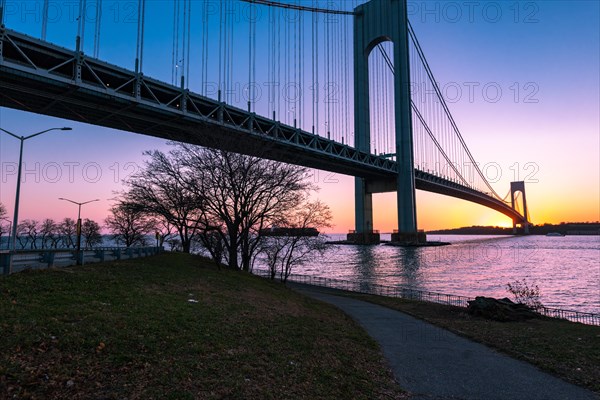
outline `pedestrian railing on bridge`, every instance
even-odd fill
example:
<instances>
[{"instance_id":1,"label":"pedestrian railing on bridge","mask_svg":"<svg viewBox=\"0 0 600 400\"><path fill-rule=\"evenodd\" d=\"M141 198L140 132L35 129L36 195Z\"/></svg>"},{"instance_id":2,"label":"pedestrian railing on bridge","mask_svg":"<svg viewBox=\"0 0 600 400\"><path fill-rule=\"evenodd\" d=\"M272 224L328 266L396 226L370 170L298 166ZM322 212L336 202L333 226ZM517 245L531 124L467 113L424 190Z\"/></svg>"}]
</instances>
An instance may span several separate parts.
<instances>
[{"instance_id":1,"label":"pedestrian railing on bridge","mask_svg":"<svg viewBox=\"0 0 600 400\"><path fill-rule=\"evenodd\" d=\"M398 286L376 284L323 277L299 274L290 274L287 280L291 282L347 291L396 298L429 302L466 308L469 301L474 299L469 297L447 294ZM600 314L590 313L547 307L542 306L536 309L536 312L546 317L563 319L588 325L593 325L600 326ZM265 278L271 278L271 273L267 270L255 269L252 274ZM279 273L275 276L279 279Z\"/></svg>"},{"instance_id":2,"label":"pedestrian railing on bridge","mask_svg":"<svg viewBox=\"0 0 600 400\"><path fill-rule=\"evenodd\" d=\"M12 272L19 272L28 269L40 269L56 267L62 267L74 265L81 265L89 263L144 257L157 254L163 251L163 247L102 247L90 249L83 249L79 251L75 249L44 249L18 250L13 253L6 251L0 252L0 271L5 269L12 257Z\"/></svg>"}]
</instances>

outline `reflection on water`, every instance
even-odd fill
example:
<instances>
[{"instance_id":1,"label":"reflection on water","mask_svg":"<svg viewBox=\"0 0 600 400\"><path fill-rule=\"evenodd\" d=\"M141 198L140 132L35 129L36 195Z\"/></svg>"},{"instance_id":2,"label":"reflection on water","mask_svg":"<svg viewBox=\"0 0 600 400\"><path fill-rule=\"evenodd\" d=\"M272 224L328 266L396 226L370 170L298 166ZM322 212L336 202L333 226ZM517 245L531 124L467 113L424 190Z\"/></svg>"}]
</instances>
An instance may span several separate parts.
<instances>
[{"instance_id":1,"label":"reflection on water","mask_svg":"<svg viewBox=\"0 0 600 400\"><path fill-rule=\"evenodd\" d=\"M505 284L525 278L529 283L538 285L542 294L542 301L545 305L581 311L600 313L600 237L578 236L555 237L537 236L480 236L432 235L429 240L441 240L451 242L451 246L415 248L406 248L382 245L370 246L332 245L324 255L305 265L294 269L295 273L308 274L355 281L365 290L372 284L385 284L466 296L483 295L497 297L509 296ZM337 240L342 236L332 235L332 239Z\"/></svg>"},{"instance_id":2,"label":"reflection on water","mask_svg":"<svg viewBox=\"0 0 600 400\"><path fill-rule=\"evenodd\" d=\"M373 281L375 272L376 264L375 259L376 255L373 246L364 246L362 247L355 247L356 256L357 262L355 266L356 276L359 283L359 290L362 291L369 292L371 282Z\"/></svg>"}]
</instances>

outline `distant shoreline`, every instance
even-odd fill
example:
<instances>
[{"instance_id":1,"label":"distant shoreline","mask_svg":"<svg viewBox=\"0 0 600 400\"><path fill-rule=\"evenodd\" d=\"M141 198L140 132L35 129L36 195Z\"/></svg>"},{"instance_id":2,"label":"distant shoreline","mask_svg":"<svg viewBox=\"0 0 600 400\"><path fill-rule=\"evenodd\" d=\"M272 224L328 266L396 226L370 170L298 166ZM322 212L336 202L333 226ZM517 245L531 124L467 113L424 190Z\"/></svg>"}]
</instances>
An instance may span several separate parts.
<instances>
[{"instance_id":1,"label":"distant shoreline","mask_svg":"<svg viewBox=\"0 0 600 400\"><path fill-rule=\"evenodd\" d=\"M559 233L563 235L574 236L595 236L600 235L600 223L596 222L592 223L568 223L554 224L532 225L528 228L531 235L545 235L549 233ZM433 230L425 233L430 234L448 234L471 235L513 235L513 228L508 228L493 226L471 226L452 229Z\"/></svg>"}]
</instances>

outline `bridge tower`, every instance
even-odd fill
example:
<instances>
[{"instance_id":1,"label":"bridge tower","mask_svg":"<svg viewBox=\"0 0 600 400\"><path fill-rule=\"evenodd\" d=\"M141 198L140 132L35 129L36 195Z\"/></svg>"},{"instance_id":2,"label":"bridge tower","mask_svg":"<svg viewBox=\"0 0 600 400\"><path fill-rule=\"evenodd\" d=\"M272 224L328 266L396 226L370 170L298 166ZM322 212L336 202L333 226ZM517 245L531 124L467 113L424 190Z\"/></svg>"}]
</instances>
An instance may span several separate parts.
<instances>
[{"instance_id":1,"label":"bridge tower","mask_svg":"<svg viewBox=\"0 0 600 400\"><path fill-rule=\"evenodd\" d=\"M395 136L396 157L399 167L397 182L398 234L392 239L403 242L417 242L417 234L414 169L413 156L413 142L411 112L407 9L406 0L372 0L355 8L354 31L354 67L355 147L361 151L370 152L369 64L369 55L378 44L390 40L394 45L394 62ZM355 219L356 233L349 236L349 240L364 243L380 242L378 235L373 233L373 219L372 194L368 189L369 183L367 178L355 178Z\"/></svg>"},{"instance_id":2,"label":"bridge tower","mask_svg":"<svg viewBox=\"0 0 600 400\"><path fill-rule=\"evenodd\" d=\"M529 234L529 226L527 205L526 198L525 189L525 185L524 181L518 181L514 182L511 182L511 205L514 210L515 208L515 195L518 191L522 194L523 200L522 199L523 205L523 215L524 219L522 223L524 234ZM513 234L517 234L517 221L513 219Z\"/></svg>"}]
</instances>

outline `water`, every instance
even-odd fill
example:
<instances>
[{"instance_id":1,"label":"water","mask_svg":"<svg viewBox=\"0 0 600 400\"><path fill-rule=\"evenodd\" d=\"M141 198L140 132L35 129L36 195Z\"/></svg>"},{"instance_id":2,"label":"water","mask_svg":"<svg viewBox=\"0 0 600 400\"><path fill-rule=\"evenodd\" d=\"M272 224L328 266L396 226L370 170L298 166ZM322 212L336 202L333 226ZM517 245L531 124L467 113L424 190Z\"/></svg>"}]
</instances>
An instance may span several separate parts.
<instances>
[{"instance_id":1,"label":"water","mask_svg":"<svg viewBox=\"0 0 600 400\"><path fill-rule=\"evenodd\" d=\"M357 281L366 289L369 284L379 284L405 286L417 289L471 297L483 295L493 297L511 297L506 288L507 283L525 279L528 283L538 285L542 296L541 301L546 306L600 314L600 236L578 236L550 237L533 235L516 237L507 236L428 235L428 239L452 242L451 246L415 248L405 248L381 245L375 246L331 245L323 256L318 256L309 263L294 268L294 273ZM330 235L331 240L344 240L346 235ZM104 237L103 246L114 245L109 237ZM390 240L390 235L382 234L382 240ZM6 248L6 237L3 244L0 248Z\"/></svg>"},{"instance_id":2,"label":"water","mask_svg":"<svg viewBox=\"0 0 600 400\"><path fill-rule=\"evenodd\" d=\"M471 297L477 296L510 297L506 289L506 283L524 279L530 284L538 285L541 293L541 301L546 306L587 312L600 313L600 236L567 236L563 237L529 236L482 236L430 235L427 239L451 242L450 246L437 247L405 248L381 245L375 246L332 245L323 255L304 265L295 267L293 273L313 275L361 282L365 285L374 284L398 285L419 289ZM344 239L344 235L330 235L332 240ZM389 240L389 235L382 235L382 240Z\"/></svg>"}]
</instances>

